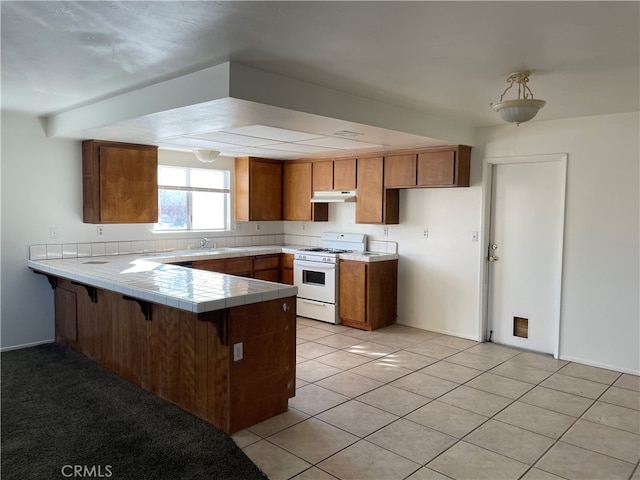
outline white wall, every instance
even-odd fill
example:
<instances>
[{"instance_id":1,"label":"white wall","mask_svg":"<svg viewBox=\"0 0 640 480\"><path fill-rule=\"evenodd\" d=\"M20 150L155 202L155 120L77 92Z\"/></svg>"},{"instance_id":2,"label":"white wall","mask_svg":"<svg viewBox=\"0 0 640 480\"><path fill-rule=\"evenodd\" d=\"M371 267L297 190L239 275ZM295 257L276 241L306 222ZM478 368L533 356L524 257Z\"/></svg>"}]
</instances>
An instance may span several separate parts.
<instances>
[{"instance_id":1,"label":"white wall","mask_svg":"<svg viewBox=\"0 0 640 480\"><path fill-rule=\"evenodd\" d=\"M2 111L1 245L1 295L0 348L5 348L51 341L54 337L53 304L52 290L44 276L35 274L27 268L28 246L36 244L106 242L129 240L155 240L177 238L186 238L184 234L153 234L151 225L105 225L103 237L97 237L96 225L82 223L82 179L81 142L46 138L42 125L36 117ZM282 222L262 222L260 231L256 232L254 223L241 223L241 230L208 236L219 237L282 234ZM190 153L166 151L159 151L159 162L198 167L204 167ZM224 168L233 166L233 159L220 158L215 165ZM59 239L49 239L49 227L59 227ZM205 234L191 235L195 242Z\"/></svg>"},{"instance_id":2,"label":"white wall","mask_svg":"<svg viewBox=\"0 0 640 480\"><path fill-rule=\"evenodd\" d=\"M640 373L640 181L640 124L637 113L524 124L518 127L507 126L481 130L478 153L488 157L568 153L565 230L561 315L560 356L564 359L636 373Z\"/></svg>"}]
</instances>

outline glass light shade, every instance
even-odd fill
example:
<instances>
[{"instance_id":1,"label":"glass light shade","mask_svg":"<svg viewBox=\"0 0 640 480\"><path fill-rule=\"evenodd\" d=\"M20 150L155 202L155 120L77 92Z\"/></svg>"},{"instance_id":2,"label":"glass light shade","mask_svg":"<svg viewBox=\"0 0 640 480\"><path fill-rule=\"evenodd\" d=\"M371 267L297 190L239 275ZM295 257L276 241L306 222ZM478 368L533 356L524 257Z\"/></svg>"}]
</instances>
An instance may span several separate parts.
<instances>
[{"instance_id":1,"label":"glass light shade","mask_svg":"<svg viewBox=\"0 0 640 480\"><path fill-rule=\"evenodd\" d=\"M508 100L491 104L492 108L500 114L503 120L516 125L526 122L534 118L540 109L545 106L546 102L544 100L534 99L517 99L513 100Z\"/></svg>"},{"instance_id":2,"label":"glass light shade","mask_svg":"<svg viewBox=\"0 0 640 480\"><path fill-rule=\"evenodd\" d=\"M195 149L194 154L198 160L204 163L212 163L220 154L220 152L215 150Z\"/></svg>"}]
</instances>

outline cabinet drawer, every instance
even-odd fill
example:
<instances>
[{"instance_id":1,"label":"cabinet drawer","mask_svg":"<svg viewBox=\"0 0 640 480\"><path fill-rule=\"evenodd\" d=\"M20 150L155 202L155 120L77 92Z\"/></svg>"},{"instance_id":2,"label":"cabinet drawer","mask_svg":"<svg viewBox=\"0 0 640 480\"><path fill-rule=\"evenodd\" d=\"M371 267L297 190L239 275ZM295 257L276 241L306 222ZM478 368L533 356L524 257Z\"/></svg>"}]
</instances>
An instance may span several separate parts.
<instances>
[{"instance_id":1,"label":"cabinet drawer","mask_svg":"<svg viewBox=\"0 0 640 480\"><path fill-rule=\"evenodd\" d=\"M258 256L254 258L253 269L257 271L259 270L278 269L280 265L280 261L279 260L278 255L270 255L268 256Z\"/></svg>"},{"instance_id":2,"label":"cabinet drawer","mask_svg":"<svg viewBox=\"0 0 640 480\"><path fill-rule=\"evenodd\" d=\"M192 262L192 266L194 269L198 269L216 272L225 273L225 260L202 260L200 261L196 261Z\"/></svg>"},{"instance_id":3,"label":"cabinet drawer","mask_svg":"<svg viewBox=\"0 0 640 480\"><path fill-rule=\"evenodd\" d=\"M234 258L226 260L226 266L225 273L235 275L244 275L248 274L251 275L253 270L253 257L248 257L246 258Z\"/></svg>"}]
</instances>

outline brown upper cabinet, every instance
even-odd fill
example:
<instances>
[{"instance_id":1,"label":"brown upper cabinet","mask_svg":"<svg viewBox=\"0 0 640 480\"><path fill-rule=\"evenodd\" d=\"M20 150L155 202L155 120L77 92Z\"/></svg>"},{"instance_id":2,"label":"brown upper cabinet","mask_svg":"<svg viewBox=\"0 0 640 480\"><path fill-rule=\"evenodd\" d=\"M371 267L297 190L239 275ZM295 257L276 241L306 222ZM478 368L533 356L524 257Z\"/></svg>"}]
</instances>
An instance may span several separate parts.
<instances>
[{"instance_id":1,"label":"brown upper cabinet","mask_svg":"<svg viewBox=\"0 0 640 480\"><path fill-rule=\"evenodd\" d=\"M384 163L384 183L385 187L416 187L417 159L417 153L406 154L385 156Z\"/></svg>"},{"instance_id":2,"label":"brown upper cabinet","mask_svg":"<svg viewBox=\"0 0 640 480\"><path fill-rule=\"evenodd\" d=\"M469 186L470 167L470 146L445 146L425 149L418 152L385 156L385 171L384 184L386 188L438 187L464 187Z\"/></svg>"},{"instance_id":3,"label":"brown upper cabinet","mask_svg":"<svg viewBox=\"0 0 640 480\"><path fill-rule=\"evenodd\" d=\"M334 178L334 161L318 161L313 163L312 168L312 178L313 192L320 191L328 191L333 190Z\"/></svg>"},{"instance_id":4,"label":"brown upper cabinet","mask_svg":"<svg viewBox=\"0 0 640 480\"><path fill-rule=\"evenodd\" d=\"M328 204L324 203L311 203L312 191L313 186L312 182L313 164L310 162L286 162L283 166L283 220L296 221L328 221Z\"/></svg>"},{"instance_id":5,"label":"brown upper cabinet","mask_svg":"<svg viewBox=\"0 0 640 480\"><path fill-rule=\"evenodd\" d=\"M355 158L334 160L333 164L334 176L334 190L355 190L357 185L356 173L357 171L357 161Z\"/></svg>"},{"instance_id":6,"label":"brown upper cabinet","mask_svg":"<svg viewBox=\"0 0 640 480\"><path fill-rule=\"evenodd\" d=\"M142 145L93 140L82 141L83 189L83 222L88 223L156 223L158 219L157 150L156 146Z\"/></svg>"},{"instance_id":7,"label":"brown upper cabinet","mask_svg":"<svg viewBox=\"0 0 640 480\"><path fill-rule=\"evenodd\" d=\"M382 156L357 159L357 193L355 213L356 223L377 224L399 224L399 189L385 189L383 184L384 174L384 161Z\"/></svg>"},{"instance_id":8,"label":"brown upper cabinet","mask_svg":"<svg viewBox=\"0 0 640 480\"><path fill-rule=\"evenodd\" d=\"M253 157L240 157L235 159L235 221L266 221L282 219L282 162L278 160L265 159Z\"/></svg>"},{"instance_id":9,"label":"brown upper cabinet","mask_svg":"<svg viewBox=\"0 0 640 480\"><path fill-rule=\"evenodd\" d=\"M417 187L468 187L470 179L470 153L471 147L465 146L458 146L433 149L419 153L417 159Z\"/></svg>"},{"instance_id":10,"label":"brown upper cabinet","mask_svg":"<svg viewBox=\"0 0 640 480\"><path fill-rule=\"evenodd\" d=\"M313 162L313 191L352 190L356 190L356 171L357 161L354 157L349 159L321 160Z\"/></svg>"}]
</instances>

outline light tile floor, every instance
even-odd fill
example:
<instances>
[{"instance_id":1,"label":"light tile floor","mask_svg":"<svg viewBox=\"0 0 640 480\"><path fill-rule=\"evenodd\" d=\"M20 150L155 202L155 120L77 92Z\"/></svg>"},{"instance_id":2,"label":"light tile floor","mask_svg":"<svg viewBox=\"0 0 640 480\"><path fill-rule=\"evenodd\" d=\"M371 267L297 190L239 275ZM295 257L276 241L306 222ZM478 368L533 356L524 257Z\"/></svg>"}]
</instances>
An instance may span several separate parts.
<instances>
[{"instance_id":1,"label":"light tile floor","mask_svg":"<svg viewBox=\"0 0 640 480\"><path fill-rule=\"evenodd\" d=\"M289 403L289 411L233 435L233 439L270 479L322 480L327 479L424 480L447 479L626 479L640 480L640 377L559 360L547 356L396 325L370 333L298 317L297 346L297 394Z\"/></svg>"}]
</instances>

